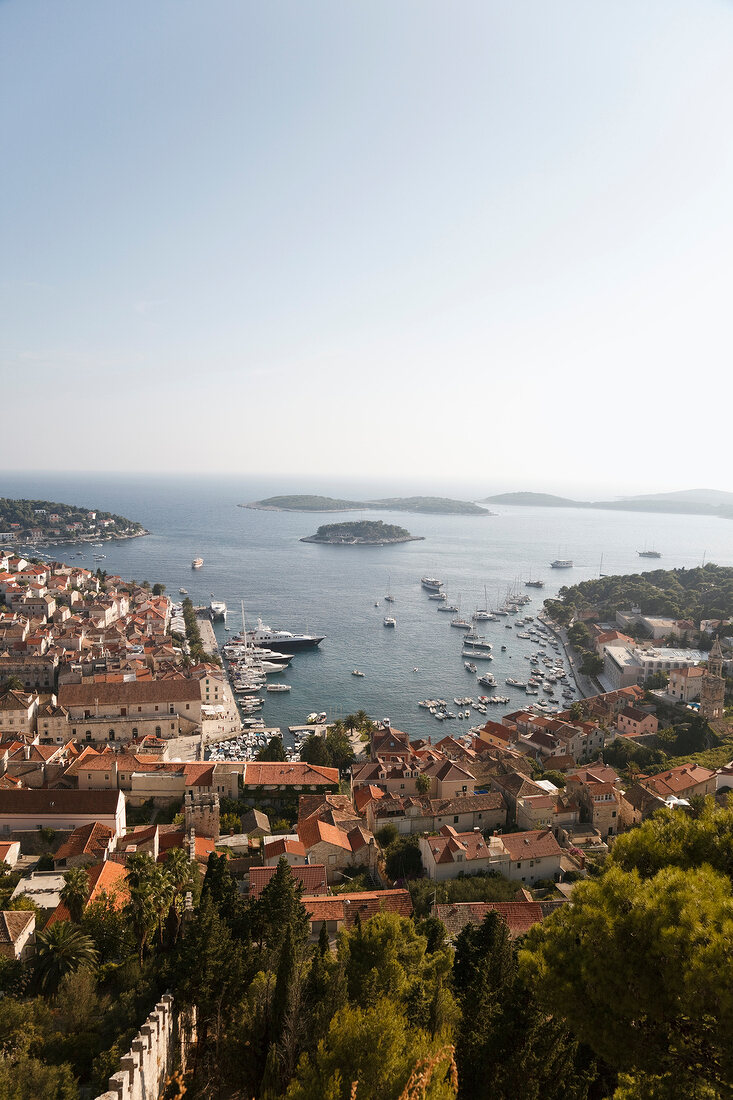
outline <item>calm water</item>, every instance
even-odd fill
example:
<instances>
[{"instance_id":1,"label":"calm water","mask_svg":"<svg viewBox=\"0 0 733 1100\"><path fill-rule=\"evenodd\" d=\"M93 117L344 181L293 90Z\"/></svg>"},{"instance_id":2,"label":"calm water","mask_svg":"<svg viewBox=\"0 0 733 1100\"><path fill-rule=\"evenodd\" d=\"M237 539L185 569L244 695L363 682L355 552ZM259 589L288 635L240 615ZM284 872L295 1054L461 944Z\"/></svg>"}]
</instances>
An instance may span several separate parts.
<instances>
[{"instance_id":1,"label":"calm water","mask_svg":"<svg viewBox=\"0 0 733 1100\"><path fill-rule=\"evenodd\" d=\"M235 478L162 478L11 474L0 481L0 495L51 499L114 511L140 521L153 533L148 537L105 546L103 568L124 577L163 583L174 598L184 586L195 603L208 603L212 596L228 603L232 633L241 626L240 602L244 599L248 625L260 616L273 627L327 634L318 650L298 655L280 680L292 685L292 693L267 696L264 717L267 725L299 724L310 711L326 710L333 719L360 708L416 735L437 738L466 729L467 722L438 723L416 705L425 696L452 698L485 693L465 669L460 655L462 635L420 587L419 578L426 573L442 577L450 601L460 603L465 617L484 602L484 585L492 607L515 585L532 596L531 615L563 584L599 576L600 564L605 574L699 565L703 559L733 566L733 525L713 518L562 509L502 508L496 517L420 516L389 513L382 518L404 526L426 541L379 548L340 548L301 543L320 523L359 518L359 514L328 515L262 512L238 508L236 504L293 488L294 483L251 481ZM503 621L478 625L494 646L494 662L479 662L480 671L491 669L498 682L497 693L512 696L512 708L528 701L525 693L504 686L505 676L526 680L530 666L523 658L536 644L516 638ZM574 559L574 569L560 572L549 569L549 562L558 556ZM57 555L95 568L90 549L82 560L71 547ZM640 559L636 551L646 546L663 552L659 561ZM524 589L522 582L531 577L545 580L545 590ZM193 572L189 563L198 554L206 560L203 569ZM384 614L397 618L397 630L383 628ZM509 707L489 707L489 716L497 717ZM390 606L382 599L390 589L397 601ZM367 488L366 492L385 495L384 486ZM366 673L363 679L350 676L355 667ZM353 487L353 495L365 495L364 487ZM218 623L217 634L224 641L225 629ZM322 486L301 491L329 491Z\"/></svg>"}]
</instances>

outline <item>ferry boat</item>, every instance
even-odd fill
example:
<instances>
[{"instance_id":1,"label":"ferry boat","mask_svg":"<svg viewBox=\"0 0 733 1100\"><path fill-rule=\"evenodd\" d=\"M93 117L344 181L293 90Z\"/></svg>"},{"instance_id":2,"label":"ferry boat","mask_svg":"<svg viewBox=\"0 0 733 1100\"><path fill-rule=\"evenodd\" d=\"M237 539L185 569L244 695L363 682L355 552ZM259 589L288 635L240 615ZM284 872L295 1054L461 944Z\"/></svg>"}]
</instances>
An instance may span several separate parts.
<instances>
[{"instance_id":1,"label":"ferry boat","mask_svg":"<svg viewBox=\"0 0 733 1100\"><path fill-rule=\"evenodd\" d=\"M436 578L426 577L421 577L421 583L422 587L431 592L438 592L444 583L442 580Z\"/></svg>"},{"instance_id":2,"label":"ferry boat","mask_svg":"<svg viewBox=\"0 0 733 1100\"><path fill-rule=\"evenodd\" d=\"M212 599L210 603L210 612L212 620L226 620L227 610L226 603L223 601L218 601Z\"/></svg>"},{"instance_id":3,"label":"ferry boat","mask_svg":"<svg viewBox=\"0 0 733 1100\"><path fill-rule=\"evenodd\" d=\"M572 560L566 559L556 559L550 563L551 568L558 569L565 569L572 568L574 564Z\"/></svg>"},{"instance_id":4,"label":"ferry boat","mask_svg":"<svg viewBox=\"0 0 733 1100\"><path fill-rule=\"evenodd\" d=\"M275 630L258 618L256 630L248 631L246 635L247 644L258 648L267 647L277 651L290 653L303 649L317 647L326 637L308 634L298 634L285 630Z\"/></svg>"},{"instance_id":5,"label":"ferry boat","mask_svg":"<svg viewBox=\"0 0 733 1100\"><path fill-rule=\"evenodd\" d=\"M204 563L204 558L198 557L193 559L191 566L194 569L198 569L202 567Z\"/></svg>"}]
</instances>

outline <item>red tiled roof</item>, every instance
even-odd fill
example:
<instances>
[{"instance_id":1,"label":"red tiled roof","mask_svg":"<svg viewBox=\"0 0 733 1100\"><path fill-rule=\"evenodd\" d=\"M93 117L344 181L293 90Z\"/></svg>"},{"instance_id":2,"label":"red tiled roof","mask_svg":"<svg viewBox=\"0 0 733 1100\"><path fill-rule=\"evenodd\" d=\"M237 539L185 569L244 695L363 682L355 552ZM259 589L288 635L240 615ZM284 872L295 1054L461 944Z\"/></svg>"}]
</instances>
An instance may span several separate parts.
<instances>
[{"instance_id":1,"label":"red tiled roof","mask_svg":"<svg viewBox=\"0 0 733 1100\"><path fill-rule=\"evenodd\" d=\"M311 765L303 762L246 762L242 781L245 786L281 786L288 785L295 786L338 785L339 779L338 769Z\"/></svg>"},{"instance_id":2,"label":"red tiled roof","mask_svg":"<svg viewBox=\"0 0 733 1100\"><path fill-rule=\"evenodd\" d=\"M372 801L381 799L385 797L385 792L380 788L370 784L359 788L354 793L354 802L359 813L363 814L368 804Z\"/></svg>"},{"instance_id":3,"label":"red tiled roof","mask_svg":"<svg viewBox=\"0 0 733 1100\"><path fill-rule=\"evenodd\" d=\"M35 913L28 911L18 910L20 911L0 911L0 943L9 944L15 944L31 922L35 920Z\"/></svg>"},{"instance_id":4,"label":"red tiled roof","mask_svg":"<svg viewBox=\"0 0 733 1100\"><path fill-rule=\"evenodd\" d=\"M124 866L111 859L87 869L90 890L85 907L105 895L111 899L115 909L120 910L125 904L129 896L126 881L127 872ZM60 902L49 918L46 927L56 922L70 919L70 913L64 902Z\"/></svg>"},{"instance_id":5,"label":"red tiled roof","mask_svg":"<svg viewBox=\"0 0 733 1100\"><path fill-rule=\"evenodd\" d=\"M404 917L409 917L412 913L412 904L409 891L404 889L389 889L391 890L345 893L328 897L315 897L303 896L301 900L307 911L312 922L324 921L341 921L348 928L355 922L357 914L362 922L382 911L395 912Z\"/></svg>"},{"instance_id":6,"label":"red tiled roof","mask_svg":"<svg viewBox=\"0 0 733 1100\"><path fill-rule=\"evenodd\" d=\"M663 798L671 794L678 795L699 784L707 782L716 774L712 771L696 764L686 764L665 772L659 773L644 780L644 785Z\"/></svg>"},{"instance_id":7,"label":"red tiled roof","mask_svg":"<svg viewBox=\"0 0 733 1100\"><path fill-rule=\"evenodd\" d=\"M114 835L109 827L99 822L92 822L75 829L54 855L54 860L59 861L86 853L95 855L107 847L109 841Z\"/></svg>"},{"instance_id":8,"label":"red tiled roof","mask_svg":"<svg viewBox=\"0 0 733 1100\"><path fill-rule=\"evenodd\" d=\"M305 864L292 867L291 872L295 880L303 885L304 894L311 896L325 895L327 891L326 874L325 864ZM250 897L256 900L277 870L273 865L269 867L252 867L250 871Z\"/></svg>"},{"instance_id":9,"label":"red tiled roof","mask_svg":"<svg viewBox=\"0 0 733 1100\"><path fill-rule=\"evenodd\" d=\"M512 861L521 861L525 859L535 859L547 856L560 854L561 850L551 830L543 829L511 834L505 834L500 837L501 842L508 853Z\"/></svg>"},{"instance_id":10,"label":"red tiled roof","mask_svg":"<svg viewBox=\"0 0 733 1100\"><path fill-rule=\"evenodd\" d=\"M342 830L319 819L309 819L298 824L298 837L307 850L319 843L326 843L350 851L352 847L348 835Z\"/></svg>"},{"instance_id":11,"label":"red tiled roof","mask_svg":"<svg viewBox=\"0 0 733 1100\"><path fill-rule=\"evenodd\" d=\"M306 847L299 841L290 840L282 837L265 843L263 850L264 858L271 858L288 854L299 856L305 858L306 854Z\"/></svg>"},{"instance_id":12,"label":"red tiled roof","mask_svg":"<svg viewBox=\"0 0 733 1100\"><path fill-rule=\"evenodd\" d=\"M191 702L200 702L200 689L197 682L183 679L160 681L126 681L119 683L71 684L59 686L59 704L69 707L86 705L92 706L98 703L102 705Z\"/></svg>"},{"instance_id":13,"label":"red tiled roof","mask_svg":"<svg viewBox=\"0 0 733 1100\"><path fill-rule=\"evenodd\" d=\"M491 910L497 912L508 925L511 939L524 934L533 926L544 918L540 903L527 901L514 901L512 902L477 902L438 904L434 905L434 914L445 926L450 936L455 937L467 923L480 924Z\"/></svg>"}]
</instances>

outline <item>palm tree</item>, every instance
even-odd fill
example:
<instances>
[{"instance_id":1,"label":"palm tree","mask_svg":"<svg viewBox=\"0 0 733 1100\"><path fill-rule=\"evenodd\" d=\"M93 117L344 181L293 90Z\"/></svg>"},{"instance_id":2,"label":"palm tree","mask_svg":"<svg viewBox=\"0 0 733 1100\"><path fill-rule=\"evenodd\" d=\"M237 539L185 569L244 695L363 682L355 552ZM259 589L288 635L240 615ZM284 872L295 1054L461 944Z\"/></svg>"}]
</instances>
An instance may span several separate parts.
<instances>
[{"instance_id":1,"label":"palm tree","mask_svg":"<svg viewBox=\"0 0 733 1100\"><path fill-rule=\"evenodd\" d=\"M40 989L45 993L55 993L63 977L83 966L93 967L97 961L97 953L94 947L93 940L70 922L61 920L38 934L36 941L36 976Z\"/></svg>"},{"instance_id":2,"label":"palm tree","mask_svg":"<svg viewBox=\"0 0 733 1100\"><path fill-rule=\"evenodd\" d=\"M154 882L156 863L147 853L136 853L127 860L127 883L129 891L129 898L125 911L134 929L138 944L140 962L142 965L144 950L157 922L157 909L154 888Z\"/></svg>"},{"instance_id":3,"label":"palm tree","mask_svg":"<svg viewBox=\"0 0 733 1100\"><path fill-rule=\"evenodd\" d=\"M174 894L171 908L176 918L175 940L177 940L180 930L185 894L193 887L195 871L194 867L183 847L170 850L165 863L165 868L173 887Z\"/></svg>"},{"instance_id":4,"label":"palm tree","mask_svg":"<svg viewBox=\"0 0 733 1100\"><path fill-rule=\"evenodd\" d=\"M60 893L61 900L66 906L69 912L71 920L75 923L80 923L90 892L88 874L84 868L75 867L68 870L64 875L65 884Z\"/></svg>"}]
</instances>

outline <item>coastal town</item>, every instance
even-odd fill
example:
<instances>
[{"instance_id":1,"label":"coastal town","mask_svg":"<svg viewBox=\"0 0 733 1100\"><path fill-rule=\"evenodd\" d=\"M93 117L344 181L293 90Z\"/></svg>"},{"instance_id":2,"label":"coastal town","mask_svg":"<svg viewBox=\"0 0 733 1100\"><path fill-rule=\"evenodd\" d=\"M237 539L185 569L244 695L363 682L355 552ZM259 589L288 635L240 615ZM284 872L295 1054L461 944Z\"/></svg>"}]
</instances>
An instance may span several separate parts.
<instances>
[{"instance_id":1,"label":"coastal town","mask_svg":"<svg viewBox=\"0 0 733 1100\"><path fill-rule=\"evenodd\" d=\"M371 920L432 921L444 950L494 913L514 943L564 908L572 909L576 886L600 873L619 840L659 815L697 816L704 805L723 807L733 783L733 761L725 755L732 731L725 705L732 619L680 620L644 615L638 606L621 611L608 623L591 606L564 624L542 616L571 654L582 633L587 673L576 676L584 695L558 710L529 704L433 742L361 713L335 723L315 714L303 728L259 730L255 751L241 751L250 721L238 706L205 609L182 611L159 585L141 585L76 564L27 558L0 551L0 727L1 955L31 972L54 961L64 926L83 924L85 913L134 914L140 901L142 871L178 867L180 888L161 904L184 926L194 918L201 887L225 875L238 905L261 905L269 884L287 879L303 915L305 939L335 954L343 936L360 934ZM95 1095L137 1097L153 1057L162 1076L172 1047L147 1043L110 1068L108 1090L95 1078ZM189 1026L169 999L153 1009L166 1037ZM719 746L713 767L700 760L714 743Z\"/></svg>"}]
</instances>

